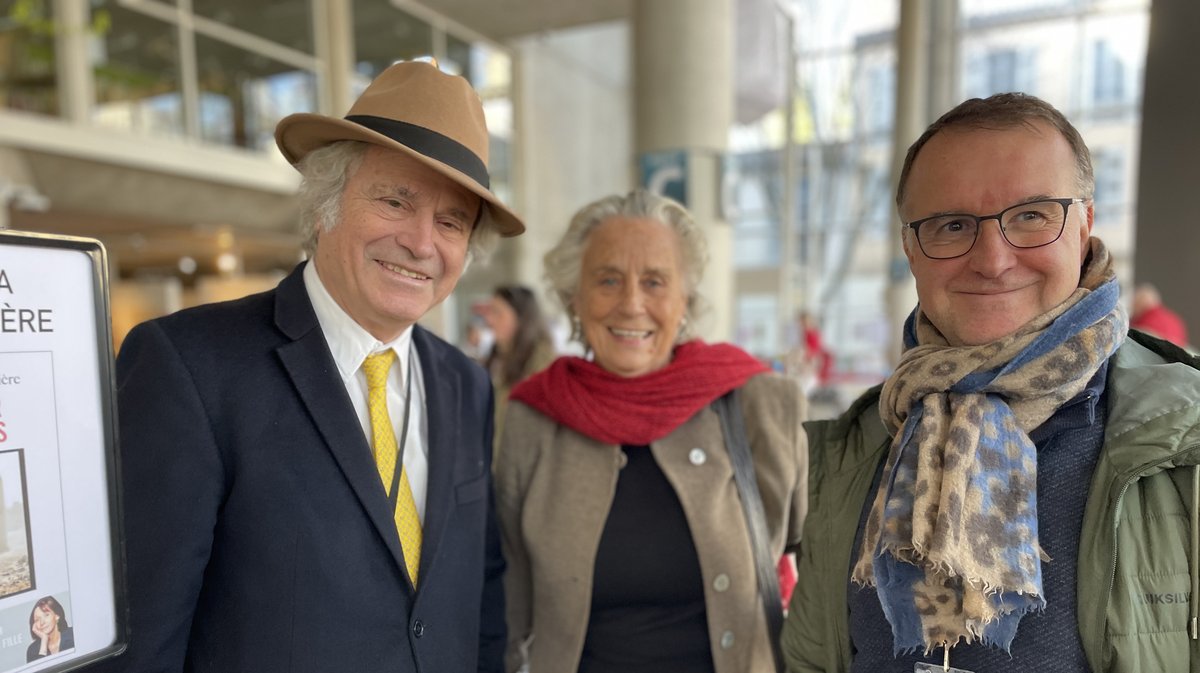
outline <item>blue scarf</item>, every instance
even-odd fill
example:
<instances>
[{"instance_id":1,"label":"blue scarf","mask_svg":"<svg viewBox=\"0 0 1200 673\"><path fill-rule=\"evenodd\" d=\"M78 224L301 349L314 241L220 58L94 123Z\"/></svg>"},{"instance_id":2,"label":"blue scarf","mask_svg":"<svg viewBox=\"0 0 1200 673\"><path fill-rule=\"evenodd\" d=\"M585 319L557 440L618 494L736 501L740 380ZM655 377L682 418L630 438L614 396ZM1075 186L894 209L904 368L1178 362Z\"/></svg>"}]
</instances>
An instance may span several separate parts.
<instances>
[{"instance_id":1,"label":"blue scarf","mask_svg":"<svg viewBox=\"0 0 1200 673\"><path fill-rule=\"evenodd\" d=\"M905 355L883 388L879 411L893 439L881 484L867 522L861 554L851 577L858 583L875 587L893 633L896 653L978 641L1008 650L1023 615L1045 607L1040 562L1049 561L1037 541L1037 452L1028 435L1080 391L1123 341L1128 328L1109 254L1099 239L1093 239L1078 289L1059 306L1010 335L981 346L953 347L917 306L905 325Z\"/></svg>"}]
</instances>

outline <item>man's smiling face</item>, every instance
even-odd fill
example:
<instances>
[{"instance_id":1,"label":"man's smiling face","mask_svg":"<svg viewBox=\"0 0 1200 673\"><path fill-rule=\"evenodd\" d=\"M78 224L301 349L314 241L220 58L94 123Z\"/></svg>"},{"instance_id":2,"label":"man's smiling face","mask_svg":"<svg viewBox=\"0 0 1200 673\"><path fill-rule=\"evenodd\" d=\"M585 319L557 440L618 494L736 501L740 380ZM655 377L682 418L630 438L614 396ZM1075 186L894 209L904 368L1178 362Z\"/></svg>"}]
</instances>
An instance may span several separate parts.
<instances>
[{"instance_id":1,"label":"man's smiling face","mask_svg":"<svg viewBox=\"0 0 1200 673\"><path fill-rule=\"evenodd\" d=\"M402 152L371 146L354 174L347 181L341 199L340 219L331 230L319 232L314 260L319 276L331 296L349 316L381 342L389 342L450 294L463 272L471 233L481 206L479 197Z\"/></svg>"},{"instance_id":2,"label":"man's smiling face","mask_svg":"<svg viewBox=\"0 0 1200 673\"><path fill-rule=\"evenodd\" d=\"M971 251L954 259L931 259L923 254L911 229L905 229L904 243L923 312L952 345L982 345L1008 335L1065 301L1077 289L1094 216L1091 201L1070 205L1061 238L1043 247L1019 249L1006 242L995 219L984 221ZM990 214L1037 199L1081 197L1075 160L1066 138L1048 125L1040 122L1030 126L1016 126L999 130L947 128L933 136L914 159L900 212L905 223L940 213Z\"/></svg>"}]
</instances>

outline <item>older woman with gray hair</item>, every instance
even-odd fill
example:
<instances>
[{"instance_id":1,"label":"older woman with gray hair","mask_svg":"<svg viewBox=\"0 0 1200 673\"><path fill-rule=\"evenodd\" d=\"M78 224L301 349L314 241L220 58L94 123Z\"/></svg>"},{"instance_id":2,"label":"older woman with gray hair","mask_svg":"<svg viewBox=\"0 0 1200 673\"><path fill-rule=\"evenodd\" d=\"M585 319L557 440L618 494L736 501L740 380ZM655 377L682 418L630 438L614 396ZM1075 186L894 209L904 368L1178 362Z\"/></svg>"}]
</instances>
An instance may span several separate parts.
<instances>
[{"instance_id":1,"label":"older woman with gray hair","mask_svg":"<svg viewBox=\"0 0 1200 673\"><path fill-rule=\"evenodd\" d=\"M508 568L505 580L509 631L506 667L509 671L610 673L673 672L752 673L776 669L770 613L779 609L777 588L773 589L775 560L799 538L806 507L807 443L801 426L804 398L796 383L769 373L762 364L730 344L708 344L690 337L707 252L703 235L682 205L642 190L593 202L576 214L562 240L545 257L547 276L589 352L590 358L563 357L513 390L495 469L498 513Z\"/></svg>"}]
</instances>

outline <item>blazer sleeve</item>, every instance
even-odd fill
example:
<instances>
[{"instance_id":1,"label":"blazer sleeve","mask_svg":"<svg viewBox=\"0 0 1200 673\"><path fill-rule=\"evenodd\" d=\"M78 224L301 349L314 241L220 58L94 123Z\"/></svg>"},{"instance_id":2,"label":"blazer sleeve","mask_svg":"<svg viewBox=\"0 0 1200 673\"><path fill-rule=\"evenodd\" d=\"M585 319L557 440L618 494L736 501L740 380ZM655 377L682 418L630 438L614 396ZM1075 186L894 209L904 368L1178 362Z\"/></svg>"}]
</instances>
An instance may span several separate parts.
<instances>
[{"instance_id":1,"label":"blazer sleeve","mask_svg":"<svg viewBox=\"0 0 1200 673\"><path fill-rule=\"evenodd\" d=\"M788 428L790 433L796 467L794 487L785 548L789 551L796 551L801 541L803 529L807 517L809 501L809 440L803 426L808 414L807 398L796 382L792 386L795 396L795 412L788 417Z\"/></svg>"},{"instance_id":2,"label":"blazer sleeve","mask_svg":"<svg viewBox=\"0 0 1200 673\"><path fill-rule=\"evenodd\" d=\"M794 588L780 638L780 644L787 673L826 673L825 659L828 653L825 641L828 633L829 606L824 603L828 575L820 573L818 560L827 550L814 545L811 530L822 523L819 516L809 517L806 522L810 530L809 540L800 546L797 555L797 582ZM814 452L807 455L806 477L819 478L822 468L817 462L821 459L820 443L816 443ZM806 486L805 493L810 492Z\"/></svg>"},{"instance_id":3,"label":"blazer sleeve","mask_svg":"<svg viewBox=\"0 0 1200 673\"><path fill-rule=\"evenodd\" d=\"M505 593L503 582L506 564L502 551L493 480L489 478L488 491L488 510L486 528L483 593L481 603L478 666L480 673L500 673L503 669L503 662L507 633L505 614ZM486 426L483 436L483 451L487 457L486 470L491 471L493 439L494 398L490 384L486 384L488 392L487 412L484 417Z\"/></svg>"},{"instance_id":4,"label":"blazer sleeve","mask_svg":"<svg viewBox=\"0 0 1200 673\"><path fill-rule=\"evenodd\" d=\"M507 563L505 584L508 630L508 640L505 658L505 671L517 671L525 662L524 650L532 630L532 582L529 558L524 545L521 527L522 507L525 487L522 466L531 448L527 445L528 429L527 418L512 418L530 413L522 403L516 402L508 405L505 433L501 439L494 471L496 480L498 518L500 523L502 544Z\"/></svg>"},{"instance_id":5,"label":"blazer sleeve","mask_svg":"<svg viewBox=\"0 0 1200 673\"><path fill-rule=\"evenodd\" d=\"M754 456L756 476L763 498L774 543L782 542L779 548L790 552L799 545L808 508L808 439L803 426L807 411L806 400L798 380L771 373L751 378L742 388L741 403L751 450Z\"/></svg>"},{"instance_id":6,"label":"blazer sleeve","mask_svg":"<svg viewBox=\"0 0 1200 673\"><path fill-rule=\"evenodd\" d=\"M800 549L798 564L800 581L795 586L780 640L787 673L825 673L826 669L821 661L828 651L824 639L827 628L824 622L829 618L815 607L820 604L820 590L810 581L804 581L806 571L812 569L804 556L811 553L808 545Z\"/></svg>"},{"instance_id":7,"label":"blazer sleeve","mask_svg":"<svg viewBox=\"0 0 1200 673\"><path fill-rule=\"evenodd\" d=\"M130 623L130 644L125 653L88 671L126 671L142 673L173 673L182 671L193 618L213 540L219 508L224 497L225 473L210 422L193 376L163 328L154 321L135 328L125 340L117 361L118 409L126 569Z\"/></svg>"}]
</instances>

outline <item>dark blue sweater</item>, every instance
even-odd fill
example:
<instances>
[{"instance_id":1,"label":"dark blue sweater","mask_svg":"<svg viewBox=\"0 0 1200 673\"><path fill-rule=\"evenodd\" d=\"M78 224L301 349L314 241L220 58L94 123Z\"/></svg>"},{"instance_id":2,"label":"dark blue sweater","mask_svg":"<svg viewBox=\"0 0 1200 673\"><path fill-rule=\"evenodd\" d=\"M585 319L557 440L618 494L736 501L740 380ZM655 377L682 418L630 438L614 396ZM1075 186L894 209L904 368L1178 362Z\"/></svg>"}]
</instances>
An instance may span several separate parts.
<instances>
[{"instance_id":1,"label":"dark blue sweater","mask_svg":"<svg viewBox=\"0 0 1200 673\"><path fill-rule=\"evenodd\" d=\"M1089 673L1077 627L1076 573L1081 526L1091 479L1103 440L1106 408L1104 390L1107 374L1107 365L1094 376L1087 388L1029 435L1038 450L1038 481L1037 485L1039 542L1052 561L1043 563L1043 587L1048 605L1044 611L1027 615L1021 621L1010 652L977 644L952 647L950 661L953 667L979 673L1050 671L1057 673ZM853 654L851 673L912 673L915 662L942 663L943 651L894 656L892 632L874 590L849 583L850 635ZM860 520L852 560L858 560L864 525L882 474L882 460Z\"/></svg>"}]
</instances>

